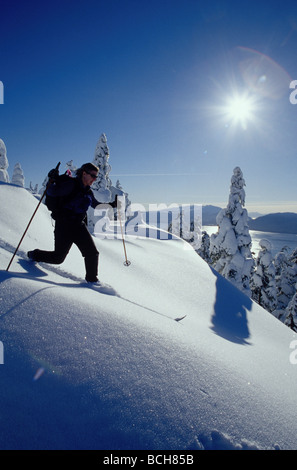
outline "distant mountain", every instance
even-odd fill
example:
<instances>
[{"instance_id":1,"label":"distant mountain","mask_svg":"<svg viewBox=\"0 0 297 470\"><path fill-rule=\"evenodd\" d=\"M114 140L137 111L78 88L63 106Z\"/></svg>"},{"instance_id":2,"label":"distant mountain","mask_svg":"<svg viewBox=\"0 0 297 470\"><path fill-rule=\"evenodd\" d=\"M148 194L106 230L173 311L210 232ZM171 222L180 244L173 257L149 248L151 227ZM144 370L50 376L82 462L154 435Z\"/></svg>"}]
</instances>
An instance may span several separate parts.
<instances>
[{"instance_id":1,"label":"distant mountain","mask_svg":"<svg viewBox=\"0 0 297 470\"><path fill-rule=\"evenodd\" d=\"M248 211L248 213L249 217L255 219L259 217L263 216L263 214L258 212L252 212Z\"/></svg>"},{"instance_id":2,"label":"distant mountain","mask_svg":"<svg viewBox=\"0 0 297 470\"><path fill-rule=\"evenodd\" d=\"M254 219L250 216L255 213L249 213L249 219L248 224L250 229L265 232L272 232L293 234L297 234L297 213L287 212L289 213L274 213L258 217ZM202 205L202 226L217 226L216 217L222 208L217 206L209 205ZM157 224L157 216L154 211L146 212L146 221L154 225L154 220ZM164 227L159 221L158 226L166 230L169 224L165 222L170 219L165 219ZM176 217L178 209L174 209L172 217ZM192 215L193 206L189 205L189 209ZM166 209L159 212L167 211ZM184 206L182 210L186 210ZM193 221L193 214L191 219Z\"/></svg>"},{"instance_id":3,"label":"distant mountain","mask_svg":"<svg viewBox=\"0 0 297 470\"><path fill-rule=\"evenodd\" d=\"M287 213L274 213L262 216L255 219L249 219L249 229L254 230L268 232L275 232L282 233L297 234L297 214L289 212Z\"/></svg>"},{"instance_id":4,"label":"distant mountain","mask_svg":"<svg viewBox=\"0 0 297 470\"><path fill-rule=\"evenodd\" d=\"M167 208L157 210L151 210L143 213L144 220L148 223L154 225L158 223L158 226L166 230L171 220L176 218L178 214L182 208L183 214L188 214L190 210L191 220L193 221L195 217L195 213L197 216L199 212L199 204L185 204L179 207L178 204L174 209L170 206ZM210 205L202 205L202 226L211 225L217 225L216 220L217 215L220 211L221 207ZM158 222L157 215L158 212L164 216ZM196 213L194 210L195 207Z\"/></svg>"},{"instance_id":5,"label":"distant mountain","mask_svg":"<svg viewBox=\"0 0 297 470\"><path fill-rule=\"evenodd\" d=\"M202 207L202 222L203 226L210 225L217 225L216 220L217 214L220 212L221 208L221 207L214 206L210 205L206 205Z\"/></svg>"}]
</instances>

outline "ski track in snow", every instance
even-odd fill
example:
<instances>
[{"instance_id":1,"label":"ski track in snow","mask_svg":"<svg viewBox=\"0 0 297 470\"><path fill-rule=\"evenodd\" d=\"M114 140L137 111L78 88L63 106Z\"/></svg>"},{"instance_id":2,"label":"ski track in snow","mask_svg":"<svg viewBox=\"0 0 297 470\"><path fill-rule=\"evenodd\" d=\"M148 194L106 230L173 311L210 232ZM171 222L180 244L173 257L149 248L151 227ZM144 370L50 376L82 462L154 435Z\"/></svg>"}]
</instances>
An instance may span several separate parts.
<instances>
[{"instance_id":1,"label":"ski track in snow","mask_svg":"<svg viewBox=\"0 0 297 470\"><path fill-rule=\"evenodd\" d=\"M12 265L6 275L8 277L16 277L34 280L59 287L73 287L73 285L70 281L75 281L75 287L87 288L99 293L103 294L116 296L122 300L144 309L152 312L156 314L177 322L181 322L187 315L183 315L175 318L157 311L128 299L118 294L114 288L108 285L103 284L99 286L88 285L83 279L65 270L58 266L53 265L40 262L36 263L28 259L26 253L19 249L15 256L14 261L20 264L27 272L21 273L12 271ZM63 278L68 281L63 283L58 281L42 279L47 276L47 272L53 273ZM14 253L15 249L13 246L1 239L0 240L0 248L4 249L10 253Z\"/></svg>"}]
</instances>

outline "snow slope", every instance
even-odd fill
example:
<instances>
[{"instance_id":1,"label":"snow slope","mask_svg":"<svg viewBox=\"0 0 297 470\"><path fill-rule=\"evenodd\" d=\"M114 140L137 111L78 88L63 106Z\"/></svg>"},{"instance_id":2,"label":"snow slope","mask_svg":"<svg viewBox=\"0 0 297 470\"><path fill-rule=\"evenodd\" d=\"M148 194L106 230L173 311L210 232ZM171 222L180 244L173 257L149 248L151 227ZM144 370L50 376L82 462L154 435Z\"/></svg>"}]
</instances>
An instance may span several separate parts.
<instances>
[{"instance_id":1,"label":"snow slope","mask_svg":"<svg viewBox=\"0 0 297 470\"><path fill-rule=\"evenodd\" d=\"M2 183L0 188L0 339L4 348L4 364L0 364L0 449L102 449L106 450L265 449L297 449L297 421L296 401L297 367L289 362L290 346L295 334L217 274L181 240L167 240L141 239L127 235L126 246L131 265L125 268L122 240L96 240L100 253L100 279L113 287L98 292L84 286L80 281L84 274L83 259L75 246L62 266L34 265L26 260L25 251L38 247L52 250L53 230L47 208L41 206L9 271L4 271L37 202L25 189ZM174 321L186 314L185 319Z\"/></svg>"}]
</instances>

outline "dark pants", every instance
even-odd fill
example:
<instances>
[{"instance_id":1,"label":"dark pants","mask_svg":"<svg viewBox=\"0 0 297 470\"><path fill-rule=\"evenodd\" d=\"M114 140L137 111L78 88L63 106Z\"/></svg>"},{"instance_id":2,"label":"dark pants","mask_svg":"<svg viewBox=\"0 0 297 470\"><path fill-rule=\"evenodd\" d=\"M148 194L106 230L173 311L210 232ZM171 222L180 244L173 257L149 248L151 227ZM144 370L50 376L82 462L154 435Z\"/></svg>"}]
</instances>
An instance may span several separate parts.
<instances>
[{"instance_id":1,"label":"dark pants","mask_svg":"<svg viewBox=\"0 0 297 470\"><path fill-rule=\"evenodd\" d=\"M84 222L70 220L66 218L56 220L54 233L55 239L55 244L54 251L44 251L38 249L34 250L34 259L37 261L54 264L61 264L65 259L73 243L76 244L85 260L86 276L86 280L90 282L97 282L99 253L91 236Z\"/></svg>"}]
</instances>

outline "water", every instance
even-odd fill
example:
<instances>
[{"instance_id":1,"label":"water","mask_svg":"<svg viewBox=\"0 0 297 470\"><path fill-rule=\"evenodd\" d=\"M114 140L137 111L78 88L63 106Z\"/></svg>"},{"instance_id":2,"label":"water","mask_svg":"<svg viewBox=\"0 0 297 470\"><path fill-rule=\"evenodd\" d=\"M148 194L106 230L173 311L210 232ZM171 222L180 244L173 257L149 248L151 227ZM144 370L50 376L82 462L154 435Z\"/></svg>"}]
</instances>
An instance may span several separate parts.
<instances>
[{"instance_id":1,"label":"water","mask_svg":"<svg viewBox=\"0 0 297 470\"><path fill-rule=\"evenodd\" d=\"M250 234L252 239L252 251L257 255L260 249L259 245L260 239L267 239L271 243L272 247L272 253L274 257L284 246L288 246L290 250L297 248L297 235L295 234L277 233L256 231L250 230ZM203 230L204 230L210 235L217 232L217 226L203 226Z\"/></svg>"},{"instance_id":2,"label":"water","mask_svg":"<svg viewBox=\"0 0 297 470\"><path fill-rule=\"evenodd\" d=\"M272 248L272 253L274 257L285 245L289 247L290 251L297 248L297 235L295 234L276 233L268 232L254 231L250 230L250 234L252 238L252 251L258 254L259 248L259 241L264 238L271 242Z\"/></svg>"}]
</instances>

